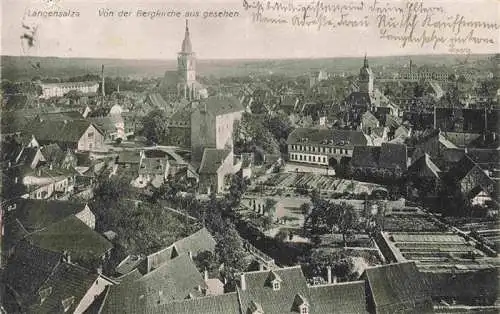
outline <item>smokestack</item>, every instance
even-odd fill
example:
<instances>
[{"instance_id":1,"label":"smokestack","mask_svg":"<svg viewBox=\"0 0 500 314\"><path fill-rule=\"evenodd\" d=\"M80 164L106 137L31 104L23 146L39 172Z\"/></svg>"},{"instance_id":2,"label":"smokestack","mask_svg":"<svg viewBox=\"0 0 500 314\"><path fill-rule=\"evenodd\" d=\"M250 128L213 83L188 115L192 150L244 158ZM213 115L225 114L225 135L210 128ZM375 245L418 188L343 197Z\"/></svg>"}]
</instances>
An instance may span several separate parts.
<instances>
[{"instance_id":1,"label":"smokestack","mask_svg":"<svg viewBox=\"0 0 500 314\"><path fill-rule=\"evenodd\" d=\"M246 289L246 282L245 275L243 272L240 276L240 289L243 291L247 290Z\"/></svg>"},{"instance_id":2,"label":"smokestack","mask_svg":"<svg viewBox=\"0 0 500 314\"><path fill-rule=\"evenodd\" d=\"M327 266L327 280L328 284L331 284L332 282L332 271L331 266Z\"/></svg>"},{"instance_id":3,"label":"smokestack","mask_svg":"<svg viewBox=\"0 0 500 314\"><path fill-rule=\"evenodd\" d=\"M208 281L209 278L208 273L208 272L205 268L204 275L204 280L207 281Z\"/></svg>"},{"instance_id":4,"label":"smokestack","mask_svg":"<svg viewBox=\"0 0 500 314\"><path fill-rule=\"evenodd\" d=\"M104 68L104 64L102 64L101 77L102 81L102 85L101 90L103 98L105 95L105 85Z\"/></svg>"}]
</instances>

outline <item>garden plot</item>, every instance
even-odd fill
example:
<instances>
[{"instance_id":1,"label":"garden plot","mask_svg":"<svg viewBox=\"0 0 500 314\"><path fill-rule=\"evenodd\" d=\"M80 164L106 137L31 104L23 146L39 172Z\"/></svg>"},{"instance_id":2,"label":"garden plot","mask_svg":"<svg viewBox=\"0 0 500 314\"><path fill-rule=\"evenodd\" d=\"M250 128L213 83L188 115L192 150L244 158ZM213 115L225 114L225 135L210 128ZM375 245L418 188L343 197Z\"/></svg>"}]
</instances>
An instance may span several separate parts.
<instances>
[{"instance_id":1,"label":"garden plot","mask_svg":"<svg viewBox=\"0 0 500 314\"><path fill-rule=\"evenodd\" d=\"M444 231L442 226L437 225L431 218L425 215L408 215L402 214L394 215L384 217L384 230L389 231L395 231L418 232L425 232L440 231Z\"/></svg>"},{"instance_id":2,"label":"garden plot","mask_svg":"<svg viewBox=\"0 0 500 314\"><path fill-rule=\"evenodd\" d=\"M360 194L365 193L370 194L375 190L386 190L382 185L351 180L337 179L330 176L310 173L277 173L269 175L263 182L267 186L272 186L278 188L288 188L305 187L309 189L319 189L323 191L328 191L334 193L339 193Z\"/></svg>"},{"instance_id":3,"label":"garden plot","mask_svg":"<svg viewBox=\"0 0 500 314\"><path fill-rule=\"evenodd\" d=\"M393 241L398 243L405 242L437 243L446 244L456 244L465 243L465 240L461 237L452 233L437 233L431 232L433 233L403 233L391 234Z\"/></svg>"}]
</instances>

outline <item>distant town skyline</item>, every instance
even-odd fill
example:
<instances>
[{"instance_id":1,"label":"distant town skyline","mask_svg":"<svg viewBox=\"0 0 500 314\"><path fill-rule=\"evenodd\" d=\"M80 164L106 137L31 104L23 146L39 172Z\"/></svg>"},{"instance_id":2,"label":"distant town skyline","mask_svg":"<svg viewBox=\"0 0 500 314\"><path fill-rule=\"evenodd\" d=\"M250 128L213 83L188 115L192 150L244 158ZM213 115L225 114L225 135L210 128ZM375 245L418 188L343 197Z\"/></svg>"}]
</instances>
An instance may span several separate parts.
<instances>
[{"instance_id":1,"label":"distant town skyline","mask_svg":"<svg viewBox=\"0 0 500 314\"><path fill-rule=\"evenodd\" d=\"M14 56L125 59L164 60L175 60L184 35L184 17L176 18L99 17L99 9L128 10L135 13L138 9L147 10L161 9L184 10L239 10L240 16L235 18L189 19L193 48L199 60L234 59L290 59L362 57L366 54L370 57L423 55L432 54L451 54L446 47L441 46L434 49L415 45L402 48L398 42L379 39L377 27L330 30L318 30L271 24L253 23L249 12L244 11L240 1L234 0L221 1L213 0L208 3L198 3L194 0L181 4L177 1L161 2L150 0L138 2L111 0L90 3L73 0L52 0L52 6L48 5L49 0L2 0L2 37L1 54ZM491 10L492 0L480 0L467 12L472 16L479 16L486 20L497 21L496 10ZM55 10L67 12L78 12L79 17L32 17L32 12L39 10ZM471 54L491 54L500 52L499 44L493 45L475 46ZM27 27L37 27L32 47L21 37L28 31ZM446 4L452 12L468 1Z\"/></svg>"}]
</instances>

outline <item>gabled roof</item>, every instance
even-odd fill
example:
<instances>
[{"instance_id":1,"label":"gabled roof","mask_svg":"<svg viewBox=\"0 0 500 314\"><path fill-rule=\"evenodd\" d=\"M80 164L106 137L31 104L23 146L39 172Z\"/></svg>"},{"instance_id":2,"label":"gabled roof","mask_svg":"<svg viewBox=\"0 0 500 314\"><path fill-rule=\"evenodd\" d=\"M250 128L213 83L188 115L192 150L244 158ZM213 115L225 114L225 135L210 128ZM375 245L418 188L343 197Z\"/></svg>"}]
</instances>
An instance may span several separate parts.
<instances>
[{"instance_id":1,"label":"gabled roof","mask_svg":"<svg viewBox=\"0 0 500 314\"><path fill-rule=\"evenodd\" d=\"M177 300L183 300L191 293L196 293L198 286L205 287L204 281L193 262L187 254L183 254L163 264L158 268L136 280L122 283L110 287L103 309L103 313L145 313L149 308L164 303L168 303Z\"/></svg>"},{"instance_id":2,"label":"gabled roof","mask_svg":"<svg viewBox=\"0 0 500 314\"><path fill-rule=\"evenodd\" d=\"M3 274L3 282L16 292L19 297L18 301L23 305L28 305L35 301L37 291L40 287L50 276L62 260L62 254L37 247L31 245L25 241L21 241L16 246L13 254L9 260Z\"/></svg>"},{"instance_id":3,"label":"gabled roof","mask_svg":"<svg viewBox=\"0 0 500 314\"><path fill-rule=\"evenodd\" d=\"M55 144L50 144L42 147L41 148L42 153L48 163L61 164L64 159L66 155L66 153L61 149L59 145Z\"/></svg>"},{"instance_id":4,"label":"gabled roof","mask_svg":"<svg viewBox=\"0 0 500 314\"><path fill-rule=\"evenodd\" d=\"M162 304L151 308L152 312L157 313L195 314L236 314L240 313L240 309L237 292L233 292L215 296L210 296L204 297L171 302L172 303Z\"/></svg>"},{"instance_id":5,"label":"gabled roof","mask_svg":"<svg viewBox=\"0 0 500 314\"><path fill-rule=\"evenodd\" d=\"M177 255L186 254L191 252L192 256L196 256L203 251L207 251L214 252L216 243L215 239L205 227L196 232L175 242L171 245L159 251L149 255L147 258L147 272L160 266L175 257L174 250Z\"/></svg>"},{"instance_id":6,"label":"gabled roof","mask_svg":"<svg viewBox=\"0 0 500 314\"><path fill-rule=\"evenodd\" d=\"M428 154L425 154L417 160L408 168L408 172L411 173L417 173L421 175L422 176L432 176L436 178L440 177L441 170L435 165Z\"/></svg>"},{"instance_id":7,"label":"gabled roof","mask_svg":"<svg viewBox=\"0 0 500 314\"><path fill-rule=\"evenodd\" d=\"M309 290L310 300L309 302L311 307L310 313L334 313L338 314L351 313L367 313L366 309L365 292L365 281L356 281L352 282L315 286L311 286Z\"/></svg>"},{"instance_id":8,"label":"gabled roof","mask_svg":"<svg viewBox=\"0 0 500 314\"><path fill-rule=\"evenodd\" d=\"M74 215L55 223L40 231L30 234L26 239L35 245L51 251L58 252L66 251L76 260L87 260L90 258L100 258L112 248L112 244L101 235L89 227Z\"/></svg>"},{"instance_id":9,"label":"gabled roof","mask_svg":"<svg viewBox=\"0 0 500 314\"><path fill-rule=\"evenodd\" d=\"M168 104L159 93L152 93L147 95L145 102L149 104L149 105L158 109L164 109L168 107Z\"/></svg>"},{"instance_id":10,"label":"gabled roof","mask_svg":"<svg viewBox=\"0 0 500 314\"><path fill-rule=\"evenodd\" d=\"M383 143L381 147L369 146L364 147L360 146L356 146L354 149L352 159L352 164L354 167L383 168L398 168L404 171L407 169L407 147L403 144Z\"/></svg>"},{"instance_id":11,"label":"gabled roof","mask_svg":"<svg viewBox=\"0 0 500 314\"><path fill-rule=\"evenodd\" d=\"M407 146L403 144L383 143L381 147L381 152L379 162L379 166L386 168L398 168L402 170L407 170L407 158L408 160Z\"/></svg>"},{"instance_id":12,"label":"gabled roof","mask_svg":"<svg viewBox=\"0 0 500 314\"><path fill-rule=\"evenodd\" d=\"M302 143L305 144L309 143L313 144L336 145L341 145L342 141L347 146L367 146L368 141L365 135L361 131L338 130L327 129L311 128L298 128L291 132L287 140L288 144ZM329 144L332 140L334 144Z\"/></svg>"},{"instance_id":13,"label":"gabled roof","mask_svg":"<svg viewBox=\"0 0 500 314\"><path fill-rule=\"evenodd\" d=\"M30 125L26 131L27 134L33 134L40 143L77 143L84 133L92 124L91 122L84 120L74 120L72 121L48 121L36 122ZM102 132L98 128L97 129L101 134Z\"/></svg>"},{"instance_id":14,"label":"gabled roof","mask_svg":"<svg viewBox=\"0 0 500 314\"><path fill-rule=\"evenodd\" d=\"M279 290L274 291L272 286L268 282L271 271L260 271L244 273L245 283L245 289L238 289L241 302L241 306L243 313L247 313L247 311L253 302L259 303L265 313L278 313L282 314L289 313L294 313L293 308L295 297L298 294L308 298L309 294L309 289L308 285L299 265L295 267L284 268L272 270L282 279Z\"/></svg>"},{"instance_id":15,"label":"gabled roof","mask_svg":"<svg viewBox=\"0 0 500 314\"><path fill-rule=\"evenodd\" d=\"M377 311L387 308L388 311L393 312L397 309L413 309L415 305L425 303L432 310L432 303L430 293L430 287L416 267L415 262L404 262L367 268L364 273Z\"/></svg>"},{"instance_id":16,"label":"gabled roof","mask_svg":"<svg viewBox=\"0 0 500 314\"><path fill-rule=\"evenodd\" d=\"M206 108L207 113L211 114L215 116L238 112L244 110L244 109L240 102L236 97L230 96L211 96L207 98L200 100L197 109L203 112Z\"/></svg>"},{"instance_id":17,"label":"gabled roof","mask_svg":"<svg viewBox=\"0 0 500 314\"><path fill-rule=\"evenodd\" d=\"M230 153L230 149L220 149L206 148L203 152L199 173L202 174L215 174L223 163L228 157Z\"/></svg>"},{"instance_id":18,"label":"gabled roof","mask_svg":"<svg viewBox=\"0 0 500 314\"><path fill-rule=\"evenodd\" d=\"M215 249L216 242L215 240L208 230L205 227L190 235L175 242L174 244L179 255L180 254L191 252L195 256L204 251L209 251L213 252Z\"/></svg>"},{"instance_id":19,"label":"gabled roof","mask_svg":"<svg viewBox=\"0 0 500 314\"><path fill-rule=\"evenodd\" d=\"M364 128L373 128L378 127L379 123L379 120L370 112L368 111L364 113L361 118L362 119L363 127Z\"/></svg>"},{"instance_id":20,"label":"gabled roof","mask_svg":"<svg viewBox=\"0 0 500 314\"><path fill-rule=\"evenodd\" d=\"M133 164L139 164L141 159L141 156L139 152L135 151L121 151L123 152L119 152L116 161L117 163L124 164L128 163Z\"/></svg>"},{"instance_id":21,"label":"gabled roof","mask_svg":"<svg viewBox=\"0 0 500 314\"><path fill-rule=\"evenodd\" d=\"M353 167L365 167L374 168L378 167L379 160L381 151L381 147L375 146L356 146L354 149L351 161Z\"/></svg>"},{"instance_id":22,"label":"gabled roof","mask_svg":"<svg viewBox=\"0 0 500 314\"><path fill-rule=\"evenodd\" d=\"M15 202L15 209L6 212L4 217L6 224L17 219L27 231L32 232L44 228L54 223L64 219L81 211L87 206L83 203L72 202L66 201L48 200L24 199L20 199Z\"/></svg>"},{"instance_id":23,"label":"gabled roof","mask_svg":"<svg viewBox=\"0 0 500 314\"><path fill-rule=\"evenodd\" d=\"M39 291L40 292L47 288L50 293L43 303L38 303L31 307L31 311L38 313L62 313L64 308L62 304L63 300L74 299L66 312L74 312L84 296L98 278L98 274L77 265L65 263L61 263L56 269L55 271L40 288Z\"/></svg>"}]
</instances>

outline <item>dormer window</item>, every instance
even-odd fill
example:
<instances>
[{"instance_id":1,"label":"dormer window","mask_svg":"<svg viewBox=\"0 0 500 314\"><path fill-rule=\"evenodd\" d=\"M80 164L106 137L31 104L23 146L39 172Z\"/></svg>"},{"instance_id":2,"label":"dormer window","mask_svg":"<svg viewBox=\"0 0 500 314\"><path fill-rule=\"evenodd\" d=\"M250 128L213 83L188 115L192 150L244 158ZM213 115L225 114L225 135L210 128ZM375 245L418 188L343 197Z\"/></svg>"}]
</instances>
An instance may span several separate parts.
<instances>
[{"instance_id":1,"label":"dormer window","mask_svg":"<svg viewBox=\"0 0 500 314\"><path fill-rule=\"evenodd\" d=\"M40 299L40 304L41 304L51 295L52 291L52 287L48 287L39 291Z\"/></svg>"},{"instance_id":2,"label":"dormer window","mask_svg":"<svg viewBox=\"0 0 500 314\"><path fill-rule=\"evenodd\" d=\"M73 296L70 297L65 299L61 301L64 311L65 312L69 311L69 310L72 306L74 302L75 297Z\"/></svg>"}]
</instances>

